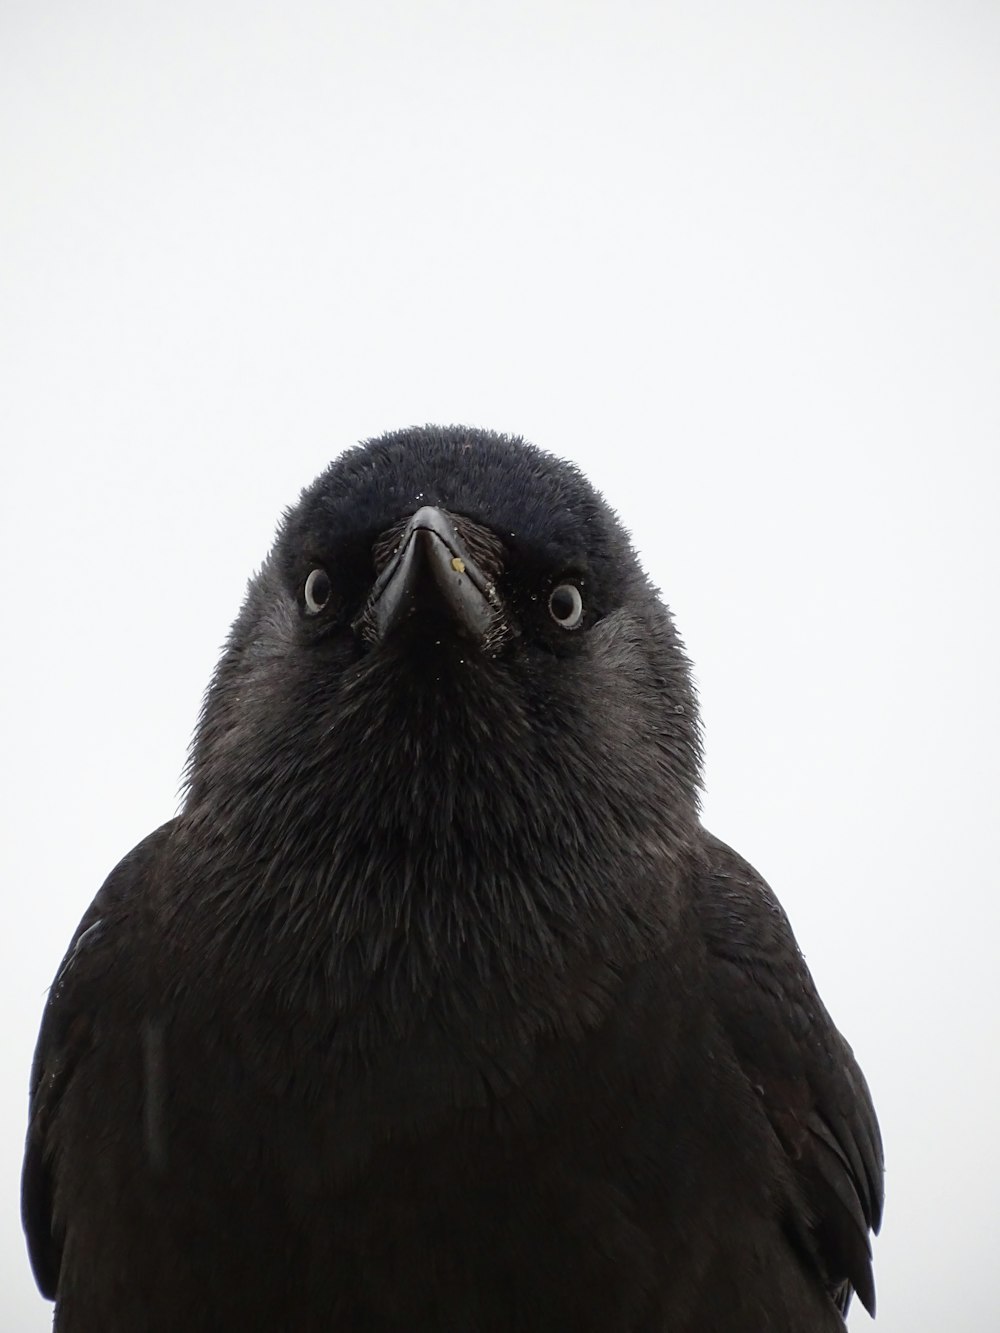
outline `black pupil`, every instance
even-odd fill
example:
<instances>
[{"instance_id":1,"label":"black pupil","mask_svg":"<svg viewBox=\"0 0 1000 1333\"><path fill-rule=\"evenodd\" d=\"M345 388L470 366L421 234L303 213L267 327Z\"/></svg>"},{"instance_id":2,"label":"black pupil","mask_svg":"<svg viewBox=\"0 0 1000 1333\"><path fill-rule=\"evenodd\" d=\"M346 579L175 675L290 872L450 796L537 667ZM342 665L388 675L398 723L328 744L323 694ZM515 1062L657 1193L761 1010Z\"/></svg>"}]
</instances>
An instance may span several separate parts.
<instances>
[{"instance_id":1,"label":"black pupil","mask_svg":"<svg viewBox=\"0 0 1000 1333\"><path fill-rule=\"evenodd\" d=\"M555 589L550 600L550 606L552 613L556 619L562 621L570 619L576 612L577 606L574 591L571 587L563 585Z\"/></svg>"},{"instance_id":2,"label":"black pupil","mask_svg":"<svg viewBox=\"0 0 1000 1333\"><path fill-rule=\"evenodd\" d=\"M319 606L325 604L330 594L330 584L328 576L323 571L316 571L310 577L308 587L309 597L314 604Z\"/></svg>"}]
</instances>

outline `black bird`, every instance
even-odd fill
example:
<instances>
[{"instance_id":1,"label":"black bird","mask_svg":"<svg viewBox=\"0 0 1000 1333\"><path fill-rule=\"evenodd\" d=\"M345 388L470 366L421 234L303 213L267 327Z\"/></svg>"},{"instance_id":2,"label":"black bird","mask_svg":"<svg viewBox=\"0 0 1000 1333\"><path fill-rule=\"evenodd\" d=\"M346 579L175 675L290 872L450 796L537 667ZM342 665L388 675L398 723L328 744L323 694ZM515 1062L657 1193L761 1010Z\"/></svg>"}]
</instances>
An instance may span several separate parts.
<instances>
[{"instance_id":1,"label":"black bird","mask_svg":"<svg viewBox=\"0 0 1000 1333\"><path fill-rule=\"evenodd\" d=\"M50 991L32 1077L22 1208L35 1274L61 1333L258 1330L436 1333L820 1333L840 1329L853 1290L874 1311L869 1231L880 1225L883 1168L879 1130L863 1075L822 1004L779 904L753 868L699 826L699 732L689 667L669 614L644 575L617 519L576 468L509 437L455 427L394 433L344 454L300 497L250 588L207 694L192 750L184 809L119 863L85 915Z\"/></svg>"}]
</instances>

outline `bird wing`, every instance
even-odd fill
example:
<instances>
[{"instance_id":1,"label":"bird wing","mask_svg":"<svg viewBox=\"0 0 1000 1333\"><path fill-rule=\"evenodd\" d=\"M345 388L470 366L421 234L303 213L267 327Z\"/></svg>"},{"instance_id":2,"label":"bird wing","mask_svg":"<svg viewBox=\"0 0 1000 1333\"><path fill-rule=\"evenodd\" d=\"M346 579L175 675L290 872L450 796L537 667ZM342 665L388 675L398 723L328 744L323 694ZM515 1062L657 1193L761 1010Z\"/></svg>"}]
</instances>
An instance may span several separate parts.
<instances>
[{"instance_id":1,"label":"bird wing","mask_svg":"<svg viewBox=\"0 0 1000 1333\"><path fill-rule=\"evenodd\" d=\"M55 1299L62 1253L60 1229L53 1217L55 1163L51 1130L65 1089L92 1045L99 1016L122 946L122 919L132 902L146 893L160 855L175 821L169 822L142 841L113 870L79 924L50 989L42 1021L31 1074L28 1130L22 1176L22 1216L33 1271L41 1293L50 1299Z\"/></svg>"},{"instance_id":2,"label":"bird wing","mask_svg":"<svg viewBox=\"0 0 1000 1333\"><path fill-rule=\"evenodd\" d=\"M702 833L704 859L695 899L709 958L710 977L716 1006L744 1073L760 1097L772 1127L794 1169L809 1214L805 1218L788 1220L819 1266L833 1299L845 1314L853 1288L868 1311L874 1314L875 1298L869 1231L879 1231L883 1203L883 1154L879 1128L867 1085L848 1043L842 1038L822 1003L783 910L766 883L747 862L711 834Z\"/></svg>"}]
</instances>

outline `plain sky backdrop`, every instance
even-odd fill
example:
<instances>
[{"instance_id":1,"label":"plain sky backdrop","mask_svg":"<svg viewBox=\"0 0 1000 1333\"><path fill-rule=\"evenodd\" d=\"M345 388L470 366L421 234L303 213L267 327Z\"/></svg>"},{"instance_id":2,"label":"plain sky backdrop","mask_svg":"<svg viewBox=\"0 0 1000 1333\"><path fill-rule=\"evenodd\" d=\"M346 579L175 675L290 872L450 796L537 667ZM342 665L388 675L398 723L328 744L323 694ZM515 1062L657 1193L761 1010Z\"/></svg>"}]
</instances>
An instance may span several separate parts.
<instances>
[{"instance_id":1,"label":"plain sky backdrop","mask_svg":"<svg viewBox=\"0 0 1000 1333\"><path fill-rule=\"evenodd\" d=\"M0 6L0 405L3 591L3 929L0 941L0 1329L41 1333L51 1317L30 1279L16 1208L29 1062L46 989L77 920L115 861L175 810L187 741L219 646L282 510L335 453L359 439L412 422L465 422L517 433L579 462L620 512L676 616L696 666L707 737L705 822L759 866L784 902L825 1000L867 1071L887 1141L887 1213L876 1261L881 1333L989 1333L999 1326L995 1252L1000 1231L997 611L1000 424L1000 7L992 0L677 3L628 0L352 0L305 3L4 0Z\"/></svg>"}]
</instances>

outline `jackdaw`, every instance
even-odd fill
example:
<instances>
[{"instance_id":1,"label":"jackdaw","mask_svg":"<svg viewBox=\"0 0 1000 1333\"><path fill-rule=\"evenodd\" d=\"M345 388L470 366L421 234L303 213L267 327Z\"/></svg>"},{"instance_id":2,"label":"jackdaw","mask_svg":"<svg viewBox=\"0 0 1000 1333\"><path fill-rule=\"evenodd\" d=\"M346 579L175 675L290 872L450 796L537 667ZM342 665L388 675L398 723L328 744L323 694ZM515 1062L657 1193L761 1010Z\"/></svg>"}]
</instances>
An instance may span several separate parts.
<instances>
[{"instance_id":1,"label":"jackdaw","mask_svg":"<svg viewBox=\"0 0 1000 1333\"><path fill-rule=\"evenodd\" d=\"M463 428L423 428L393 433L343 454L303 493L254 578L207 693L192 748L183 810L124 857L84 915L50 991L33 1068L22 1207L34 1271L61 1333L275 1330L369 1333L835 1333L853 1292L874 1311L869 1234L881 1221L883 1163L878 1125L863 1075L820 1000L782 909L756 870L699 825L700 736L690 670L670 615L644 574L617 518L576 468L514 438Z\"/></svg>"}]
</instances>

